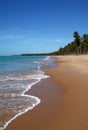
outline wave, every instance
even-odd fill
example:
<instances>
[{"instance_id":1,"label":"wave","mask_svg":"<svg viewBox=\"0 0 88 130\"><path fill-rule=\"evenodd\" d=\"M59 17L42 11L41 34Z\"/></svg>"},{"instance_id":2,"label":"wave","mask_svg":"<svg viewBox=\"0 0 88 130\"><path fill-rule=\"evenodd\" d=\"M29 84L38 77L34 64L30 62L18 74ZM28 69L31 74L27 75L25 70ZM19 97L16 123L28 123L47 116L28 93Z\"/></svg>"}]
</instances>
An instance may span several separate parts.
<instances>
[{"instance_id":1,"label":"wave","mask_svg":"<svg viewBox=\"0 0 88 130\"><path fill-rule=\"evenodd\" d=\"M52 61L50 57L51 56L46 56L48 57L43 58L42 57L40 61L37 61L36 58L34 62L33 60L33 65L34 65L36 66L32 68L32 67L28 70L24 72L24 70L20 72L19 70L18 72L14 74L14 72L9 74L3 75L0 76L0 82L3 87L3 89L1 86L0 90L1 88L1 95L3 91L5 97L3 98L4 100L12 98L10 99L14 100L11 103L13 102L15 105L14 101L16 101L13 99L18 99L17 101L22 99L22 97L24 97L23 99L27 98L26 102L25 103L29 101L29 105L28 103L25 107L23 103L23 105L20 111L17 106L17 110L16 113L12 113L15 114L7 120L5 120L2 127L0 127L0 130L4 130L11 122L19 116L23 114L32 109L41 102L41 101L42 100L37 97L31 95L27 95L26 92L33 86L42 80L42 79L49 78L49 76L45 75L43 71L42 66L46 66L51 61ZM18 105L20 106L20 102ZM31 106L30 104L31 101ZM7 86L4 86L5 85ZM6 92L8 93L5 93ZM13 107L12 108L13 110ZM15 108L14 109L15 111Z\"/></svg>"},{"instance_id":2,"label":"wave","mask_svg":"<svg viewBox=\"0 0 88 130\"><path fill-rule=\"evenodd\" d=\"M42 62L34 61L35 64L40 64Z\"/></svg>"},{"instance_id":3,"label":"wave","mask_svg":"<svg viewBox=\"0 0 88 130\"><path fill-rule=\"evenodd\" d=\"M27 107L24 111L22 110L23 111L19 110L21 111L17 113L19 114L17 114L4 124L3 127L0 128L0 130L4 130L11 122L19 116L25 113L30 110L31 110L37 105L41 102L41 101L42 100L37 97L31 95L27 95L26 92L30 89L32 89L30 88L36 84L42 80L40 79L44 79L50 77L46 75L44 75L44 72L40 71L37 72L39 73L28 75L29 74L24 75L18 74L20 75L11 75L7 76L7 78L3 80L6 81L19 81L23 80L21 81L32 79L36 79L36 82L30 83L32 84L27 85L26 89L24 90L20 96L23 97L28 97L36 100L36 102L32 103L32 106Z\"/></svg>"},{"instance_id":4,"label":"wave","mask_svg":"<svg viewBox=\"0 0 88 130\"><path fill-rule=\"evenodd\" d=\"M50 56L48 56L43 60L47 61L50 60Z\"/></svg>"},{"instance_id":5,"label":"wave","mask_svg":"<svg viewBox=\"0 0 88 130\"><path fill-rule=\"evenodd\" d=\"M21 96L28 97L32 98L36 100L36 103L34 104L32 104L32 106L27 108L27 109L24 110L26 111L19 111L21 112L16 115L3 125L4 126L0 128L0 130L4 130L11 122L19 116L25 113L30 110L31 110L42 101L37 97L35 97L30 95L24 94L30 89L31 89L32 86L41 81L40 78L39 80L34 83L33 83L29 85L28 86L26 89L27 90L24 90L22 94L21 95Z\"/></svg>"},{"instance_id":6,"label":"wave","mask_svg":"<svg viewBox=\"0 0 88 130\"><path fill-rule=\"evenodd\" d=\"M0 82L13 81L24 81L32 79L39 79L44 78L48 78L49 76L44 75L44 72L40 71L35 71L39 73L34 74L18 74L16 75L12 74L7 76L3 76L3 78L0 78ZM38 70L41 68L39 67L38 67Z\"/></svg>"}]
</instances>

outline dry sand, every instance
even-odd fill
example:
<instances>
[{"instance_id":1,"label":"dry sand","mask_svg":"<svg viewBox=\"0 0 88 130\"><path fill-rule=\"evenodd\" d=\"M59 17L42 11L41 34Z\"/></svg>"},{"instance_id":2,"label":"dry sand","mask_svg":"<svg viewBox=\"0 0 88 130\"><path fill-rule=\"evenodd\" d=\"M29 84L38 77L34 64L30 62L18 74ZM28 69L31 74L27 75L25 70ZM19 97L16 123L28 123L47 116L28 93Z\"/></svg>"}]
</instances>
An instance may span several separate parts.
<instances>
[{"instance_id":1,"label":"dry sand","mask_svg":"<svg viewBox=\"0 0 88 130\"><path fill-rule=\"evenodd\" d=\"M88 130L88 56L82 55L84 56L58 56L57 59L57 67L50 69L46 72L46 74L51 76L52 82L50 79L44 80L38 84L33 87L29 93L30 94L32 94L42 99L42 102L36 107L32 110L14 120L6 129L7 130Z\"/></svg>"}]
</instances>

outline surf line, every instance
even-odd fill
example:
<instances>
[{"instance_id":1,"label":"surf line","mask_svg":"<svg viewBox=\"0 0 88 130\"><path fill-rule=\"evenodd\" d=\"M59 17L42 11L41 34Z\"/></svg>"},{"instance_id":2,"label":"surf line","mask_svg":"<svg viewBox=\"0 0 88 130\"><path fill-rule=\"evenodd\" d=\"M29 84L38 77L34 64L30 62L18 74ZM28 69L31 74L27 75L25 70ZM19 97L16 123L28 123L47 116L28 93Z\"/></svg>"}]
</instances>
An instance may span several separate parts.
<instances>
[{"instance_id":1,"label":"surf line","mask_svg":"<svg viewBox=\"0 0 88 130\"><path fill-rule=\"evenodd\" d=\"M41 75L42 76L37 77L39 78L33 78L38 80L37 81L33 83L32 82L29 86L28 84L27 87L22 93L21 96L27 97L34 98L37 102L30 107L29 107L26 109L24 109L26 110L17 114L3 125L4 126L0 128L0 130L5 130L8 125L19 116L20 116L29 111L30 110L31 110L36 106L41 103L41 99L37 98L39 97L33 97L35 96L25 94L26 92L32 88L32 86L33 86L41 81L41 79L45 79L50 77L51 76L44 75L44 71Z\"/></svg>"}]
</instances>

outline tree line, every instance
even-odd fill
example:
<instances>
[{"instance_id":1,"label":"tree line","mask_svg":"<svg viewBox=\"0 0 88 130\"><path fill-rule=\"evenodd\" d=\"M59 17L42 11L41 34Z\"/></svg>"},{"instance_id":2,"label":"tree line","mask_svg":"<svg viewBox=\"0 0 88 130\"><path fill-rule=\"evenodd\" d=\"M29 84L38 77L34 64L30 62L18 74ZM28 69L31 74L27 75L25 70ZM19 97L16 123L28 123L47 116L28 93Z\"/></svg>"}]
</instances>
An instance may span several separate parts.
<instances>
[{"instance_id":1,"label":"tree line","mask_svg":"<svg viewBox=\"0 0 88 130\"><path fill-rule=\"evenodd\" d=\"M39 53L35 54L21 54L21 56L39 56L54 55L70 55L77 54L75 55L84 54L88 54L88 34L83 34L81 37L77 31L73 33L73 36L74 40L70 43L68 43L65 47L61 47L58 51L56 51L49 53L41 53L37 54Z\"/></svg>"},{"instance_id":2,"label":"tree line","mask_svg":"<svg viewBox=\"0 0 88 130\"><path fill-rule=\"evenodd\" d=\"M67 44L66 46L62 48L62 47L57 51L50 53L52 55L63 55L76 54L88 54L88 34L83 34L81 37L77 31L73 33L74 41L72 41L72 42Z\"/></svg>"},{"instance_id":3,"label":"tree line","mask_svg":"<svg viewBox=\"0 0 88 130\"><path fill-rule=\"evenodd\" d=\"M27 54L22 54L19 56L46 56L50 54L48 53L32 53L34 54L29 53Z\"/></svg>"}]
</instances>

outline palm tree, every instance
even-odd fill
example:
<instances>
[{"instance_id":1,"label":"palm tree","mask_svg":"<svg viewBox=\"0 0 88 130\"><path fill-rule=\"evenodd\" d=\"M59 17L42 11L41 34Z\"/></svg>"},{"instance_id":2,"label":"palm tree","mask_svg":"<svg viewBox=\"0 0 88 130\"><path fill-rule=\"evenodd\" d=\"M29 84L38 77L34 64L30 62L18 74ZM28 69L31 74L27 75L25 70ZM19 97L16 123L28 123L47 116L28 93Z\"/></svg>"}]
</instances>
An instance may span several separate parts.
<instances>
[{"instance_id":1,"label":"palm tree","mask_svg":"<svg viewBox=\"0 0 88 130\"><path fill-rule=\"evenodd\" d=\"M87 53L88 53L88 34L84 34L82 38L82 42L84 49L85 47L84 51Z\"/></svg>"},{"instance_id":2,"label":"palm tree","mask_svg":"<svg viewBox=\"0 0 88 130\"><path fill-rule=\"evenodd\" d=\"M81 47L80 36L78 32L76 30L76 33L75 31L73 35L75 39L74 41L79 48L80 46L80 55L81 53Z\"/></svg>"}]
</instances>

